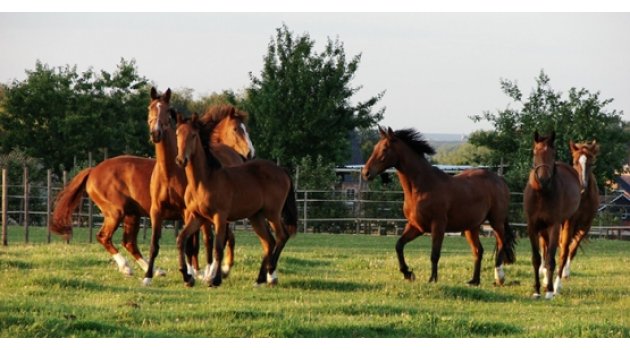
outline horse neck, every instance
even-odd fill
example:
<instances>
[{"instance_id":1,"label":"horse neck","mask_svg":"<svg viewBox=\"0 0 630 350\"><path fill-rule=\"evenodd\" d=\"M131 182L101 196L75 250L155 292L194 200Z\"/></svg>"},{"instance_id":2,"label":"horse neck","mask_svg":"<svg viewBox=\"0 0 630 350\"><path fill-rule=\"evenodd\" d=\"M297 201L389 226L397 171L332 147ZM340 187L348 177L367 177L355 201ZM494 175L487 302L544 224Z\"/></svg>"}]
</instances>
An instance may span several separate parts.
<instances>
[{"instance_id":1,"label":"horse neck","mask_svg":"<svg viewBox=\"0 0 630 350\"><path fill-rule=\"evenodd\" d=\"M175 162L177 151L175 132L170 128L165 130L162 141L155 144L156 162L156 169L159 169L163 171L168 175L178 173L176 172L181 172Z\"/></svg>"},{"instance_id":2,"label":"horse neck","mask_svg":"<svg viewBox=\"0 0 630 350\"><path fill-rule=\"evenodd\" d=\"M207 163L206 156L199 137L196 138L195 151L191 155L188 163L185 168L185 172L187 181L190 186L188 187L195 190L199 188L199 183L212 184L211 178L215 172Z\"/></svg>"},{"instance_id":3,"label":"horse neck","mask_svg":"<svg viewBox=\"0 0 630 350\"><path fill-rule=\"evenodd\" d=\"M428 192L429 190L437 180L437 176L429 162L425 157L414 152L406 145L401 145L398 153L399 155L399 163L395 166L401 184L405 193L416 192Z\"/></svg>"}]
</instances>

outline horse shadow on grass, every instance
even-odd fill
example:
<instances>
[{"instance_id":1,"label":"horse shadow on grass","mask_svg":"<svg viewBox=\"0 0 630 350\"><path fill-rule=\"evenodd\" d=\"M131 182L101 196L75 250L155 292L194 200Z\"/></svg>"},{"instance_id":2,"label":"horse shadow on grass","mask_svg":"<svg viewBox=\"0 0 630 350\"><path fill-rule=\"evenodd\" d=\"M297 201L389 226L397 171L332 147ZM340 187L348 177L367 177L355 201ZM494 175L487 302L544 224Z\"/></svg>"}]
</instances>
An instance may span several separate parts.
<instances>
[{"instance_id":1,"label":"horse shadow on grass","mask_svg":"<svg viewBox=\"0 0 630 350\"><path fill-rule=\"evenodd\" d=\"M322 291L347 292L352 292L371 291L376 290L382 287L381 285L372 283L363 283L347 281L326 280L320 279L308 279L304 280L294 280L283 283L283 287L291 289L311 290Z\"/></svg>"},{"instance_id":2,"label":"horse shadow on grass","mask_svg":"<svg viewBox=\"0 0 630 350\"><path fill-rule=\"evenodd\" d=\"M467 286L440 286L439 288L442 295L458 300L464 300L488 302L511 302L517 299L513 296L499 293L499 288L495 288L491 290L485 290L480 288Z\"/></svg>"}]
</instances>

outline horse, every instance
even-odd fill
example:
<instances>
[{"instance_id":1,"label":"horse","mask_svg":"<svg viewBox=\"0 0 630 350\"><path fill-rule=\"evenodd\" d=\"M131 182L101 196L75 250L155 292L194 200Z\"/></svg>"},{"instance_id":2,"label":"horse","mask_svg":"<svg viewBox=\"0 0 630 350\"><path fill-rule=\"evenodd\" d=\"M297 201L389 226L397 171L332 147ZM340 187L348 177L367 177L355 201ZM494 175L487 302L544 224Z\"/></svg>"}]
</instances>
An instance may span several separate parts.
<instances>
[{"instance_id":1,"label":"horse","mask_svg":"<svg viewBox=\"0 0 630 350\"><path fill-rule=\"evenodd\" d=\"M171 119L175 118L175 112L170 107L171 90L167 89L164 94L159 95L153 86L151 92L151 99L148 109L148 122L151 139L155 146L156 156L156 163L150 178L150 193L151 203L149 213L152 225L152 230L149 262L142 285L148 286L152 280L155 260L159 252L159 240L161 236L161 224L164 219L174 215L183 218L185 206L184 199L186 184L186 178L182 169L175 164L176 146L175 132L171 125ZM216 106L210 108L203 116L204 133L210 146L214 149L221 161L228 166L242 164L244 159L250 159L254 157L255 151L244 124L246 114L230 106ZM228 253L222 269L222 275L227 276L233 264L234 235L228 226L227 231ZM205 245L209 245L212 238L211 227L207 225L203 225ZM207 259L206 276L210 268L211 252L207 249L206 254ZM223 145L228 142L234 149ZM189 266L190 273L197 273Z\"/></svg>"},{"instance_id":2,"label":"horse","mask_svg":"<svg viewBox=\"0 0 630 350\"><path fill-rule=\"evenodd\" d=\"M534 270L534 298L540 298L540 283L539 276L541 263L540 240L546 248L545 255L546 299L551 299L561 286L559 273L556 282L552 285L552 276L555 270L555 255L559 242L564 242L560 247L562 256L566 256L570 235L572 228L570 219L576 212L580 203L580 197L581 187L577 172L567 164L556 161L556 152L554 144L556 135L554 130L549 136L542 136L536 131L534 135L533 152L533 167L529 174L528 181L524 190L524 211L527 218L527 229L532 249L532 263ZM564 267L562 262L559 270L560 272Z\"/></svg>"},{"instance_id":3,"label":"horse","mask_svg":"<svg viewBox=\"0 0 630 350\"><path fill-rule=\"evenodd\" d=\"M568 145L572 155L573 167L579 175L581 190L580 204L577 211L570 219L571 223L572 231L570 235L569 251L565 266L562 272L562 278L568 278L570 275L570 265L576 254L581 242L586 236L591 228L592 222L596 216L599 205L599 192L596 179L592 171L596 158L599 153L599 146L596 141L588 142L575 143L571 140ZM546 251L544 245L542 251ZM544 268L540 269L544 272Z\"/></svg>"},{"instance_id":4,"label":"horse","mask_svg":"<svg viewBox=\"0 0 630 350\"><path fill-rule=\"evenodd\" d=\"M467 170L455 176L448 175L437 168L431 166L425 155L431 155L435 153L434 149L425 141L420 133L413 129L392 130L379 127L380 137L362 171L362 175L368 182L391 167L395 168L404 192L403 211L407 222L402 235L395 244L400 269L405 279L411 281L415 280L415 275L409 268L404 259L404 246L408 243L424 233L431 233L432 243L431 257L432 269L429 282L438 282L438 264L445 231L457 232L463 231L474 255L474 270L469 285L479 285L482 255L484 251L479 236L482 223L487 220L494 230L497 243L497 251L495 259L495 284L502 285L505 280L504 263L509 264L515 261L515 236L508 222L509 190L504 180L496 174L485 169L475 169Z\"/></svg>"},{"instance_id":5,"label":"horse","mask_svg":"<svg viewBox=\"0 0 630 350\"><path fill-rule=\"evenodd\" d=\"M121 272L126 275L132 275L133 271L127 261L112 242L112 237L119 224L123 221L123 245L135 259L139 266L146 272L148 266L137 245L140 218L149 216L151 201L148 189L155 164L155 159L130 156L125 155L107 159L95 166L83 170L77 174L57 196L51 222L51 231L68 239L72 236L72 214L80 203L84 191L100 210L104 218L103 224L96 237L113 258ZM228 114L224 107L219 106L208 110L206 119L213 119L216 126L212 131L213 147L221 148L230 147L238 152L223 150L217 152L224 164L231 165L243 163L243 158L252 157L255 151L246 132L244 121L237 118L224 118L220 116ZM233 240L230 238L226 260L230 266L233 249ZM196 249L193 248L190 253L192 256L191 263L198 271L198 262L196 258ZM182 219L181 214L168 219ZM164 271L157 269L156 274L163 275ZM234 137L235 132L240 137Z\"/></svg>"},{"instance_id":6,"label":"horse","mask_svg":"<svg viewBox=\"0 0 630 350\"><path fill-rule=\"evenodd\" d=\"M176 162L185 172L187 183L184 197L186 210L184 227L177 237L177 245L179 252L179 264L185 285L191 287L195 282L194 277L185 269L183 257L184 243L189 235L204 224L213 223L216 230L213 257L208 286L218 286L222 283L221 274L216 271L223 255L223 242L225 238L225 224L229 221L248 218L260 240L264 253L261 266L256 283L274 285L278 283L277 264L281 253L288 239L297 233L297 208L292 180L286 170L267 160L253 160L236 167L223 167L210 148L204 147L207 143L203 138L198 120L195 115L190 119L185 119L178 115L177 132L177 153ZM266 219L276 235L276 240L267 228Z\"/></svg>"}]
</instances>

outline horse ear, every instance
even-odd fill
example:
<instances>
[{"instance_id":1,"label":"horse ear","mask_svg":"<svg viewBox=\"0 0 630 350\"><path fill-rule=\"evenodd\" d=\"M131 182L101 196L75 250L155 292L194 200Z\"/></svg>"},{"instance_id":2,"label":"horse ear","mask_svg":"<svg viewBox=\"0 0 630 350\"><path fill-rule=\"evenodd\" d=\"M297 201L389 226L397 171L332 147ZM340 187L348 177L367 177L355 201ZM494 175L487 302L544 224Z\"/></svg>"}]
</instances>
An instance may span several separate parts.
<instances>
[{"instance_id":1,"label":"horse ear","mask_svg":"<svg viewBox=\"0 0 630 350\"><path fill-rule=\"evenodd\" d=\"M169 109L170 117L171 119L177 121L177 118L180 113L179 113L175 110L171 108Z\"/></svg>"},{"instance_id":2,"label":"horse ear","mask_svg":"<svg viewBox=\"0 0 630 350\"><path fill-rule=\"evenodd\" d=\"M395 135L394 136L394 131L390 128L392 127L388 127L387 133L389 138L393 138Z\"/></svg>"},{"instance_id":3,"label":"horse ear","mask_svg":"<svg viewBox=\"0 0 630 350\"><path fill-rule=\"evenodd\" d=\"M552 146L554 146L555 138L556 138L556 134L555 130L553 130L549 138L549 142L548 143Z\"/></svg>"},{"instance_id":4,"label":"horse ear","mask_svg":"<svg viewBox=\"0 0 630 350\"><path fill-rule=\"evenodd\" d=\"M162 100L167 103L170 103L171 94L171 90L169 87L165 92L163 96L162 95Z\"/></svg>"},{"instance_id":5,"label":"horse ear","mask_svg":"<svg viewBox=\"0 0 630 350\"><path fill-rule=\"evenodd\" d=\"M193 126L197 126L195 125L197 124L199 120L199 116L196 112L194 113L193 113L191 117L191 121Z\"/></svg>"},{"instance_id":6,"label":"horse ear","mask_svg":"<svg viewBox=\"0 0 630 350\"><path fill-rule=\"evenodd\" d=\"M184 117L182 113L176 113L176 120L177 124L181 124L184 123Z\"/></svg>"},{"instance_id":7,"label":"horse ear","mask_svg":"<svg viewBox=\"0 0 630 350\"><path fill-rule=\"evenodd\" d=\"M154 88L156 87L151 87L150 95L152 100L154 100L158 98L159 96L156 89Z\"/></svg>"},{"instance_id":8,"label":"horse ear","mask_svg":"<svg viewBox=\"0 0 630 350\"><path fill-rule=\"evenodd\" d=\"M540 142L540 136L537 130L536 130L534 134L534 141L536 142Z\"/></svg>"},{"instance_id":9,"label":"horse ear","mask_svg":"<svg viewBox=\"0 0 630 350\"><path fill-rule=\"evenodd\" d=\"M386 138L387 136L387 134L384 128L383 128L379 125L378 127L380 136L382 137L380 138Z\"/></svg>"},{"instance_id":10,"label":"horse ear","mask_svg":"<svg viewBox=\"0 0 630 350\"><path fill-rule=\"evenodd\" d=\"M575 144L573 140L571 140L569 141L570 151L573 152L574 152L578 150L578 148Z\"/></svg>"}]
</instances>

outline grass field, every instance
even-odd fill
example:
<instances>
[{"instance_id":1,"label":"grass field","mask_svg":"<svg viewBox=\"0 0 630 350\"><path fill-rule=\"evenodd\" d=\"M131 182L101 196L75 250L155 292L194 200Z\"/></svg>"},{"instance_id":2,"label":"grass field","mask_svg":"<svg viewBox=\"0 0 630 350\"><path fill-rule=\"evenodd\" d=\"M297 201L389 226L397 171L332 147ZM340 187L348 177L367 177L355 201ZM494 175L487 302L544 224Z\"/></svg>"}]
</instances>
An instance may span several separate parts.
<instances>
[{"instance_id":1,"label":"grass field","mask_svg":"<svg viewBox=\"0 0 630 350\"><path fill-rule=\"evenodd\" d=\"M250 232L237 232L236 266L221 288L208 288L199 283L193 288L184 288L176 263L176 253L172 234L165 234L157 264L168 271L165 277L155 278L152 287L141 287L142 272L134 264L134 277L125 277L117 271L113 262L98 243L84 244L85 232L76 232L76 242L67 245L54 236L52 244L33 243L25 245L16 228L11 230L9 247L0 247L0 337L630 337L630 242L597 240L589 242L573 263L571 279L565 282L562 294L551 301L531 299L532 273L529 242L521 239L517 248L517 263L506 268L508 287L493 287L492 252L495 239L482 239L486 252L483 262L481 287L468 287L465 283L472 275L472 257L464 237L449 237L444 240L438 284L426 284L430 273L430 237L421 237L406 246L407 262L419 278L414 284L404 281L398 270L394 247L396 237L314 234L299 234L288 242L279 264L280 284L276 287L253 288L253 284L260 262L261 250L257 238ZM42 234L33 228L32 240L37 241ZM149 244L143 243L140 249L147 254Z\"/></svg>"}]
</instances>

